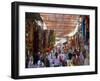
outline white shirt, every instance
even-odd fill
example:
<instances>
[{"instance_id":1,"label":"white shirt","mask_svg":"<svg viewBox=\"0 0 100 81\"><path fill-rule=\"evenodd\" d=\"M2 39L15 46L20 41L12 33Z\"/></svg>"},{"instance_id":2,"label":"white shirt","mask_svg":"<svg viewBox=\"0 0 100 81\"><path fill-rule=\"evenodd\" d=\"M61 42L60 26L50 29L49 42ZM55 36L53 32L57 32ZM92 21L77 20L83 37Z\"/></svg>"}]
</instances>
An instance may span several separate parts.
<instances>
[{"instance_id":1,"label":"white shirt","mask_svg":"<svg viewBox=\"0 0 100 81\"><path fill-rule=\"evenodd\" d=\"M59 59L55 57L53 61L54 63L54 65L59 65L60 63Z\"/></svg>"}]
</instances>

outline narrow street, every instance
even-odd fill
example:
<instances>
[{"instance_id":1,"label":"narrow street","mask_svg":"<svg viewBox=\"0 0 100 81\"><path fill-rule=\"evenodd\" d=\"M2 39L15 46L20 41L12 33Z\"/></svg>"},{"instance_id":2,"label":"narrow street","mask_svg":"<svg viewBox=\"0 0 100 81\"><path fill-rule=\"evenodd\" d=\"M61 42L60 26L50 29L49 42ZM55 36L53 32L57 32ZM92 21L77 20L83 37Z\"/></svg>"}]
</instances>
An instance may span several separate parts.
<instances>
[{"instance_id":1,"label":"narrow street","mask_svg":"<svg viewBox=\"0 0 100 81\"><path fill-rule=\"evenodd\" d=\"M44 13L26 13L26 35L25 33L26 40L25 38L26 46L25 48L26 52L26 68L32 68L49 67L55 67L72 66L76 66L89 65L90 61L89 48L89 16L79 15L74 15L62 14Z\"/></svg>"}]
</instances>

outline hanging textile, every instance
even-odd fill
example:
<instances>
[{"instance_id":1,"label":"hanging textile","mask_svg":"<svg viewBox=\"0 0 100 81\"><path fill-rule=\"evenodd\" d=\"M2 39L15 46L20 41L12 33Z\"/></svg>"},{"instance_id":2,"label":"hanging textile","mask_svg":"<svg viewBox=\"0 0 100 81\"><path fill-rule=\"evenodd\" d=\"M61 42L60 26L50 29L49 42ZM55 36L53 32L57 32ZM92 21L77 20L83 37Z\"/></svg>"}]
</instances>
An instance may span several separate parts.
<instances>
[{"instance_id":1,"label":"hanging textile","mask_svg":"<svg viewBox=\"0 0 100 81\"><path fill-rule=\"evenodd\" d=\"M86 35L85 30L85 16L82 16L82 34L84 41L85 39L85 33Z\"/></svg>"}]
</instances>

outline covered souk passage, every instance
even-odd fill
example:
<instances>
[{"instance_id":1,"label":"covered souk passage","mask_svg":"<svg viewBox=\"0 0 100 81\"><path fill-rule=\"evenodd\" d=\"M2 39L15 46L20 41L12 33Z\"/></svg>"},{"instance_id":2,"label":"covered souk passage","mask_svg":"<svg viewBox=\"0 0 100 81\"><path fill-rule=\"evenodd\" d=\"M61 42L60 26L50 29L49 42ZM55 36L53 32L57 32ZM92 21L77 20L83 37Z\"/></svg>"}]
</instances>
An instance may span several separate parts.
<instances>
[{"instance_id":1,"label":"covered souk passage","mask_svg":"<svg viewBox=\"0 0 100 81\"><path fill-rule=\"evenodd\" d=\"M26 18L25 23L26 21L25 41L26 58L25 63L26 63L25 66L27 68L32 68L47 67L51 67L70 66L74 66L89 65L89 29L89 16L79 15L75 15L59 14L41 13L26 13Z\"/></svg>"}]
</instances>

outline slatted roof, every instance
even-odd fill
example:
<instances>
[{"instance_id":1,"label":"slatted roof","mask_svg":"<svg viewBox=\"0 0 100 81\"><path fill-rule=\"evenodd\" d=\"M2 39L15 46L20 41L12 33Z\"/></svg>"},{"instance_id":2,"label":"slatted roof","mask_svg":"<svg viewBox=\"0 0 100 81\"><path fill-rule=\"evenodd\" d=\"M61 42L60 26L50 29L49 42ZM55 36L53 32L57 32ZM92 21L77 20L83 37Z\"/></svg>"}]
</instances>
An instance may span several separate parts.
<instances>
[{"instance_id":1,"label":"slatted roof","mask_svg":"<svg viewBox=\"0 0 100 81\"><path fill-rule=\"evenodd\" d=\"M79 15L73 15L69 14L71 15L67 14L56 14L48 13L50 14L46 13L41 13L40 15L42 18L44 23L45 23L48 30L55 30L57 38L58 37L62 37L67 34L68 34L73 31L74 31L75 28L79 17Z\"/></svg>"}]
</instances>

